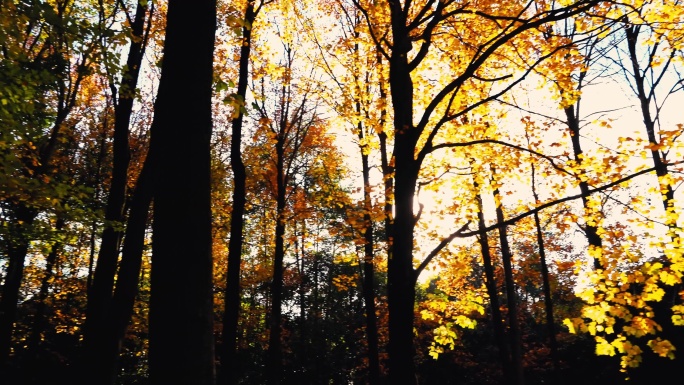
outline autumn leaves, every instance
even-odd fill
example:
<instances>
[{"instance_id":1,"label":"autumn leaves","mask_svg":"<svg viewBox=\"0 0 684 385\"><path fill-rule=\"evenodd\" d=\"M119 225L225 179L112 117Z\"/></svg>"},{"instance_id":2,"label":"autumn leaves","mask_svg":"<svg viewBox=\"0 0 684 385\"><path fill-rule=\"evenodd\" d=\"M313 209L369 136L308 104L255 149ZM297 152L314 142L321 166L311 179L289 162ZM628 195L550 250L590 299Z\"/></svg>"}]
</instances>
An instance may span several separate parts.
<instances>
[{"instance_id":1,"label":"autumn leaves","mask_svg":"<svg viewBox=\"0 0 684 385\"><path fill-rule=\"evenodd\" d=\"M102 383L115 381L120 344L127 342L125 372L146 377L148 351L152 381L161 382L194 375L171 370L192 361L206 383L212 382L213 338L217 339L220 383L320 383L325 380L414 385L432 376L424 368L442 363L449 370L475 364L455 355L476 333L492 334L499 379L521 385L543 371L529 362L551 362L556 373L565 373L563 349L583 340L565 331L588 333L598 354L617 355L628 372L643 362L651 374L661 370L657 359L680 359L682 259L680 205L682 123L676 100L682 93L682 15L680 2L420 1L271 1L192 4L174 15L178 2L165 3L87 2L8 2L2 21L1 104L2 220L3 292L0 307L0 359L30 362L43 343L61 333L84 339L86 360L70 355ZM151 198L154 222L152 254L146 230ZM203 317L191 320L173 313L180 304ZM217 8L218 35L204 30ZM73 297L78 311L69 313L61 292ZM168 27L164 60L159 62L164 25ZM126 63L117 54L130 47ZM155 90L159 66L163 83ZM176 80L166 80L176 65ZM193 354L172 354L185 347ZM436 271L439 277L417 280ZM24 310L35 316L17 319Z\"/></svg>"}]
</instances>

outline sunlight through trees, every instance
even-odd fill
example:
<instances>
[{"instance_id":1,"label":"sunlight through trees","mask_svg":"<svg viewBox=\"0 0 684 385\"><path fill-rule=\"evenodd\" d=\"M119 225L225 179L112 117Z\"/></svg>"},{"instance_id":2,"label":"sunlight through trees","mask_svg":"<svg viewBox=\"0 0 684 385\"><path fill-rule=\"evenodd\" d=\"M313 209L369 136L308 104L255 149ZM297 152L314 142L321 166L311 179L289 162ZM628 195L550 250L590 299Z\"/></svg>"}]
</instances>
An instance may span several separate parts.
<instances>
[{"instance_id":1,"label":"sunlight through trees","mask_svg":"<svg viewBox=\"0 0 684 385\"><path fill-rule=\"evenodd\" d=\"M99 0L0 0L0 378L9 384L439 384L563 384L658 383L681 376L684 342L682 194L684 115L684 7L680 0L569 1L413 0Z\"/></svg>"}]
</instances>

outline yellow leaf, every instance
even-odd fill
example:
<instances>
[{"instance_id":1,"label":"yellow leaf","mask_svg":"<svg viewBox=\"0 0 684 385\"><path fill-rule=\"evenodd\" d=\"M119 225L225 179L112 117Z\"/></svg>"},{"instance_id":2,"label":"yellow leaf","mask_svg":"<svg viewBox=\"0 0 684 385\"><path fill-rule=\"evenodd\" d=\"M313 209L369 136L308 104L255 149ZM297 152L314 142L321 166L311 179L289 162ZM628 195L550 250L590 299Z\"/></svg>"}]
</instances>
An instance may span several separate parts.
<instances>
[{"instance_id":1,"label":"yellow leaf","mask_svg":"<svg viewBox=\"0 0 684 385\"><path fill-rule=\"evenodd\" d=\"M597 342L596 349L596 354L599 355L605 355L614 356L615 354L615 346L612 345L607 342L604 338L596 336L596 341Z\"/></svg>"},{"instance_id":2,"label":"yellow leaf","mask_svg":"<svg viewBox=\"0 0 684 385\"><path fill-rule=\"evenodd\" d=\"M674 352L677 349L667 340L661 340L659 337L654 340L650 340L647 345L657 354L661 357L666 357L671 359L675 359Z\"/></svg>"}]
</instances>

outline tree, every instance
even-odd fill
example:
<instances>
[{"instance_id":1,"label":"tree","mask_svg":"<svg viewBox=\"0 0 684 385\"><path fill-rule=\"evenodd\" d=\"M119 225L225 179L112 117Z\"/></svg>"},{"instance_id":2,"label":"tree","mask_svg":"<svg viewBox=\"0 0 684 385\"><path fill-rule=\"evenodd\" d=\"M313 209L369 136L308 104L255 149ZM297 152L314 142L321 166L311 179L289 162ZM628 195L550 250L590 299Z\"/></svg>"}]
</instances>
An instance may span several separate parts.
<instances>
[{"instance_id":1,"label":"tree","mask_svg":"<svg viewBox=\"0 0 684 385\"><path fill-rule=\"evenodd\" d=\"M622 154L641 154L644 160L649 158L657 180L648 182L652 187L632 195L627 202L617 201L642 217L639 227L646 229L644 237L659 245L656 261L644 250L616 251L615 247L627 240L634 242L637 238L618 225L606 225L604 231L606 240L614 246L601 249L595 254L605 259L604 271L598 272L592 278L599 288L595 296L587 290L581 294L588 302L583 315L587 322L568 321L572 326L596 335L597 353L609 355L620 354L622 371L629 371L636 380L654 379L666 372L668 366L675 367L679 358L672 349L683 343L676 328L677 310L680 303L678 284L682 281L677 267L681 262L681 254L677 246L681 235L676 226L681 209L677 207L672 186L678 178L671 173L679 166L667 157L678 148L677 139L681 132L681 125L663 119L665 102L675 93L681 90L677 56L682 54L676 46L682 35L664 27L683 18L680 11L669 12L669 5L657 9L637 8L621 17L613 27L613 33L604 54L623 76L632 93L645 129L643 133L619 137L619 144ZM665 228L663 237L651 234L655 222ZM651 196L658 196L658 209L650 203L643 204L643 197L650 201ZM611 303L598 312L594 301ZM651 36L648 44L638 44L641 35ZM591 331L598 325L608 331ZM662 360L658 356L672 360Z\"/></svg>"},{"instance_id":2,"label":"tree","mask_svg":"<svg viewBox=\"0 0 684 385\"><path fill-rule=\"evenodd\" d=\"M681 75L681 66L676 58L683 56L681 49L677 49L677 42L682 40L681 34L659 27L651 22L648 12L644 12L643 21L625 22L623 26L626 59L621 68L632 91L637 98L643 121L650 154L657 179L657 187L652 191L660 195L664 216L663 222L668 227L667 234L668 240L663 245L662 266L659 285L663 291L663 298L653 304L654 314L653 319L662 329L662 334L675 348L684 346L684 338L680 337L681 333L672 317L677 306L682 306L681 290L681 273L678 272L682 263L681 252L668 245L677 245L681 243L681 230L678 226L681 211L676 205L674 186L681 183L681 178L674 175L677 171L669 157L674 143L684 130L682 123L673 126L662 120L661 115L666 100L674 93L683 90L684 80L680 77L662 82L670 67L680 67L673 71ZM645 368L646 373L639 373L642 378L652 378L660 376L670 368L678 367L684 360L680 352L670 363L649 355L644 356L649 367ZM654 346L664 346L658 339L651 340L646 344L659 356L670 356ZM680 10L672 15L656 13L655 18L674 21L683 18ZM640 36L650 36L644 54L640 55Z\"/></svg>"},{"instance_id":3,"label":"tree","mask_svg":"<svg viewBox=\"0 0 684 385\"><path fill-rule=\"evenodd\" d=\"M478 238L483 261L485 277L484 281L486 286L490 304L490 308L495 337L499 352L502 369L505 381L512 381L513 376L509 351L510 351L509 345L506 340L506 335L505 331L499 303L498 286L495 277L491 251L487 233L484 229L486 228L481 194L477 193L476 198L478 205L478 227L481 232ZM475 181L475 188L477 189L479 184Z\"/></svg>"},{"instance_id":4,"label":"tree","mask_svg":"<svg viewBox=\"0 0 684 385\"><path fill-rule=\"evenodd\" d=\"M394 116L394 189L395 215L392 231L392 257L389 264L388 288L390 319L390 381L394 384L416 384L413 356L412 328L414 315L415 287L417 276L413 263L415 215L413 211L417 180L425 157L440 148L464 145L460 143L435 143L438 134L448 122L452 122L478 106L505 93L523 79L524 75L508 81L513 74L487 74L488 65L496 68L494 57L506 57L525 74L537 63L553 55L530 55L523 63L515 63L513 57L505 54L506 49L516 44L519 49L530 49L536 37L533 32L546 23L565 19L590 9L599 2L581 1L565 6L553 7L532 2L526 4L514 3L493 7L489 4L478 4L471 6L454 1L432 1L421 5L411 2L389 1L380 7L366 2L354 1L365 15L374 33L373 39L384 57L389 60L389 83ZM427 100L417 103L414 83L412 77L441 43L439 37L446 31L460 37L444 45L458 50L463 60L456 61L456 68L444 69L457 75L421 95L427 95ZM480 97L469 98L464 94L472 83L493 91ZM454 26L466 21L473 29L458 30ZM418 123L414 123L414 108L420 108ZM415 54L411 54L414 42L421 42ZM493 83L501 83L500 89L493 89ZM376 8L384 9L376 16ZM552 54L557 48L552 46L549 50ZM391 32L391 42L385 39ZM478 31L470 36L469 31Z\"/></svg>"},{"instance_id":5,"label":"tree","mask_svg":"<svg viewBox=\"0 0 684 385\"><path fill-rule=\"evenodd\" d=\"M105 224L102 234L100 247L92 281L92 287L88 287L88 304L84 329L85 348L83 369L86 384L95 381L104 384L113 383L116 378L117 362L120 346L120 338L113 325L107 323L119 317L112 312L112 299L118 258L124 232L125 202L127 198L129 166L130 159L129 128L140 70L150 31L153 7L148 14L148 3L138 2L133 18L124 10L131 27L129 52L121 78L121 83L119 87L108 68L109 81L114 107L114 120L112 170L112 178L110 183L104 220ZM132 275L134 281L124 279L124 274L120 275L116 285L120 288L128 284L135 290L138 275L134 271Z\"/></svg>"},{"instance_id":6,"label":"tree","mask_svg":"<svg viewBox=\"0 0 684 385\"><path fill-rule=\"evenodd\" d=\"M237 368L227 369L230 364L236 365L238 321L240 306L240 273L243 249L244 214L246 201L246 173L241 151L245 105L249 76L249 64L252 40L252 29L258 14L264 4L262 1L257 7L254 1L248 0L245 7L244 16L242 20L238 81L236 93L231 96L235 110L232 117L231 128L231 137L230 160L233 176L232 209L230 223L230 237L228 255L228 269L225 298L226 298L222 332L223 342L221 354L221 382L236 383Z\"/></svg>"},{"instance_id":7,"label":"tree","mask_svg":"<svg viewBox=\"0 0 684 385\"><path fill-rule=\"evenodd\" d=\"M543 230L539 214L533 214L536 233L536 239L540 263L540 270L542 281L542 285L544 296L544 301L545 319L547 328L552 361L554 378L557 378L558 368L558 346L556 334L556 328L554 318L554 305L550 280L549 264L547 259L546 252L547 248L545 244ZM534 200L539 202L539 196L537 192L536 181L536 170L533 163L531 165L531 188Z\"/></svg>"},{"instance_id":8,"label":"tree","mask_svg":"<svg viewBox=\"0 0 684 385\"><path fill-rule=\"evenodd\" d=\"M306 142L310 140L309 131L318 130L321 122L315 112L315 108L309 100L308 92L299 89L292 81L293 74L294 52L289 43L283 42L284 60L280 79L281 84L274 87L274 109L269 112L264 101L258 105L257 112L260 118L260 128L267 136L275 154L269 165L274 173L271 177L273 192L276 204L274 240L273 278L271 291L272 299L270 323L269 351L270 383L275 385L280 383L282 363L281 340L283 277L284 272L286 213L287 199L297 187L295 179L298 171L302 166L302 152ZM264 83L262 79L261 95L267 95Z\"/></svg>"},{"instance_id":9,"label":"tree","mask_svg":"<svg viewBox=\"0 0 684 385\"><path fill-rule=\"evenodd\" d=\"M216 24L216 2L211 0L191 2L169 1L162 73L156 102L150 150L154 156L153 197L154 201L153 244L150 309L150 380L152 384L214 384L213 320L210 182L210 147L212 127L212 109L213 55Z\"/></svg>"},{"instance_id":10,"label":"tree","mask_svg":"<svg viewBox=\"0 0 684 385\"><path fill-rule=\"evenodd\" d=\"M383 73L386 69L376 48L372 42L361 12L353 3L340 1L331 4L320 4L320 11L333 14L340 22L340 28L335 30L332 36L325 31L325 21L317 20L316 12L312 17L306 9L297 14L303 20L303 25L314 46L318 49L318 55L309 55L313 65L320 69L330 80L319 85L319 92L326 94L325 101L346 124L355 137L361 161L361 179L363 195L362 218L352 218L353 225L363 240L363 279L362 288L365 302L369 381L371 385L379 385L381 372L379 356L381 348L378 341L378 318L376 312L376 297L377 287L375 267L379 260L376 254L381 253L381 246L388 247L387 240L391 223L391 184L392 176L387 159L386 136L386 97ZM382 195L385 201L384 211L379 209L379 205L374 203L376 183L370 178L376 161L380 162L385 187ZM378 226L378 218L384 218L384 228ZM374 159L376 151L380 150L380 159ZM379 238L378 234L384 234L384 239Z\"/></svg>"},{"instance_id":11,"label":"tree","mask_svg":"<svg viewBox=\"0 0 684 385\"><path fill-rule=\"evenodd\" d=\"M3 210L9 218L5 240L8 265L0 300L0 367L4 366L10 356L13 327L16 317L26 257L31 241L36 238L36 218L54 203L58 204L73 190L55 178L55 161L62 150L61 146L73 124L67 120L77 104L82 82L92 74L98 37L90 18L94 10L66 1L58 1L53 4L34 2L18 4L6 1L2 4L7 13L3 13L3 26L7 26L3 48L2 71L11 78L16 77L19 83L7 82L3 97L4 102L22 103L17 97L29 97L30 102L23 107L10 109L7 131L11 145L3 150L19 151L20 156L11 158L3 178L11 187L3 198ZM43 185L36 189L36 182ZM79 39L86 35L91 39Z\"/></svg>"},{"instance_id":12,"label":"tree","mask_svg":"<svg viewBox=\"0 0 684 385\"><path fill-rule=\"evenodd\" d=\"M213 337L219 335L220 383L382 383L387 369L391 385L437 383L458 385L613 383L623 370L639 385L677 374L682 317L681 178L684 150L678 98L682 98L682 8L679 0L659 2L557 1L362 0L193 2L0 0L0 294L0 342L6 354L2 379L27 385L65 382L63 378L102 383L213 383ZM135 85L134 74L146 35L150 42ZM146 234L153 199L152 245ZM160 9L152 20L142 11L153 4ZM159 26L169 27L166 42L162 42ZM149 114L156 93L155 117Z\"/></svg>"},{"instance_id":13,"label":"tree","mask_svg":"<svg viewBox=\"0 0 684 385\"><path fill-rule=\"evenodd\" d=\"M514 380L510 381L514 384L521 385L525 383L524 377L523 364L522 341L518 316L518 301L515 282L513 278L513 270L512 261L513 257L511 247L509 246L507 226L499 226L499 240L505 279L506 295L506 299L508 307L508 323L511 357ZM497 202L496 207L496 214L497 222L501 224L505 221L498 185L499 181L496 181L496 171L492 167L492 182L495 186L493 192L495 202Z\"/></svg>"}]
</instances>

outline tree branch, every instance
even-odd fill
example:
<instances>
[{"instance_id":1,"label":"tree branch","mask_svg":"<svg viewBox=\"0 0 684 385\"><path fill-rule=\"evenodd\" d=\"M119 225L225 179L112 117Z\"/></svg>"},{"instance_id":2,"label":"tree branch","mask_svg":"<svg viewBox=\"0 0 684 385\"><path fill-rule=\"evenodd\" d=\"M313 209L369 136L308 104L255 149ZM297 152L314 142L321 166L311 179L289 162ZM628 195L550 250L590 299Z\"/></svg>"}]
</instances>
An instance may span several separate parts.
<instances>
[{"instance_id":1,"label":"tree branch","mask_svg":"<svg viewBox=\"0 0 684 385\"><path fill-rule=\"evenodd\" d=\"M414 280L417 280L418 277L426 267L442 249L443 249L454 239L458 237L462 237L463 232L467 230L470 224L470 220L468 222L456 231L451 234L442 240L428 255L414 271Z\"/></svg>"},{"instance_id":2,"label":"tree branch","mask_svg":"<svg viewBox=\"0 0 684 385\"><path fill-rule=\"evenodd\" d=\"M589 191L586 195L581 193L565 197L545 203L530 210L502 222L500 222L477 231L463 232L457 235L456 237L465 238L477 235L483 232L487 232L504 227L513 225L517 222L529 216L539 212L547 208L566 202L581 198L595 193L604 191L642 175L649 173L656 170L655 166L637 172L602 186L591 189Z\"/></svg>"}]
</instances>

